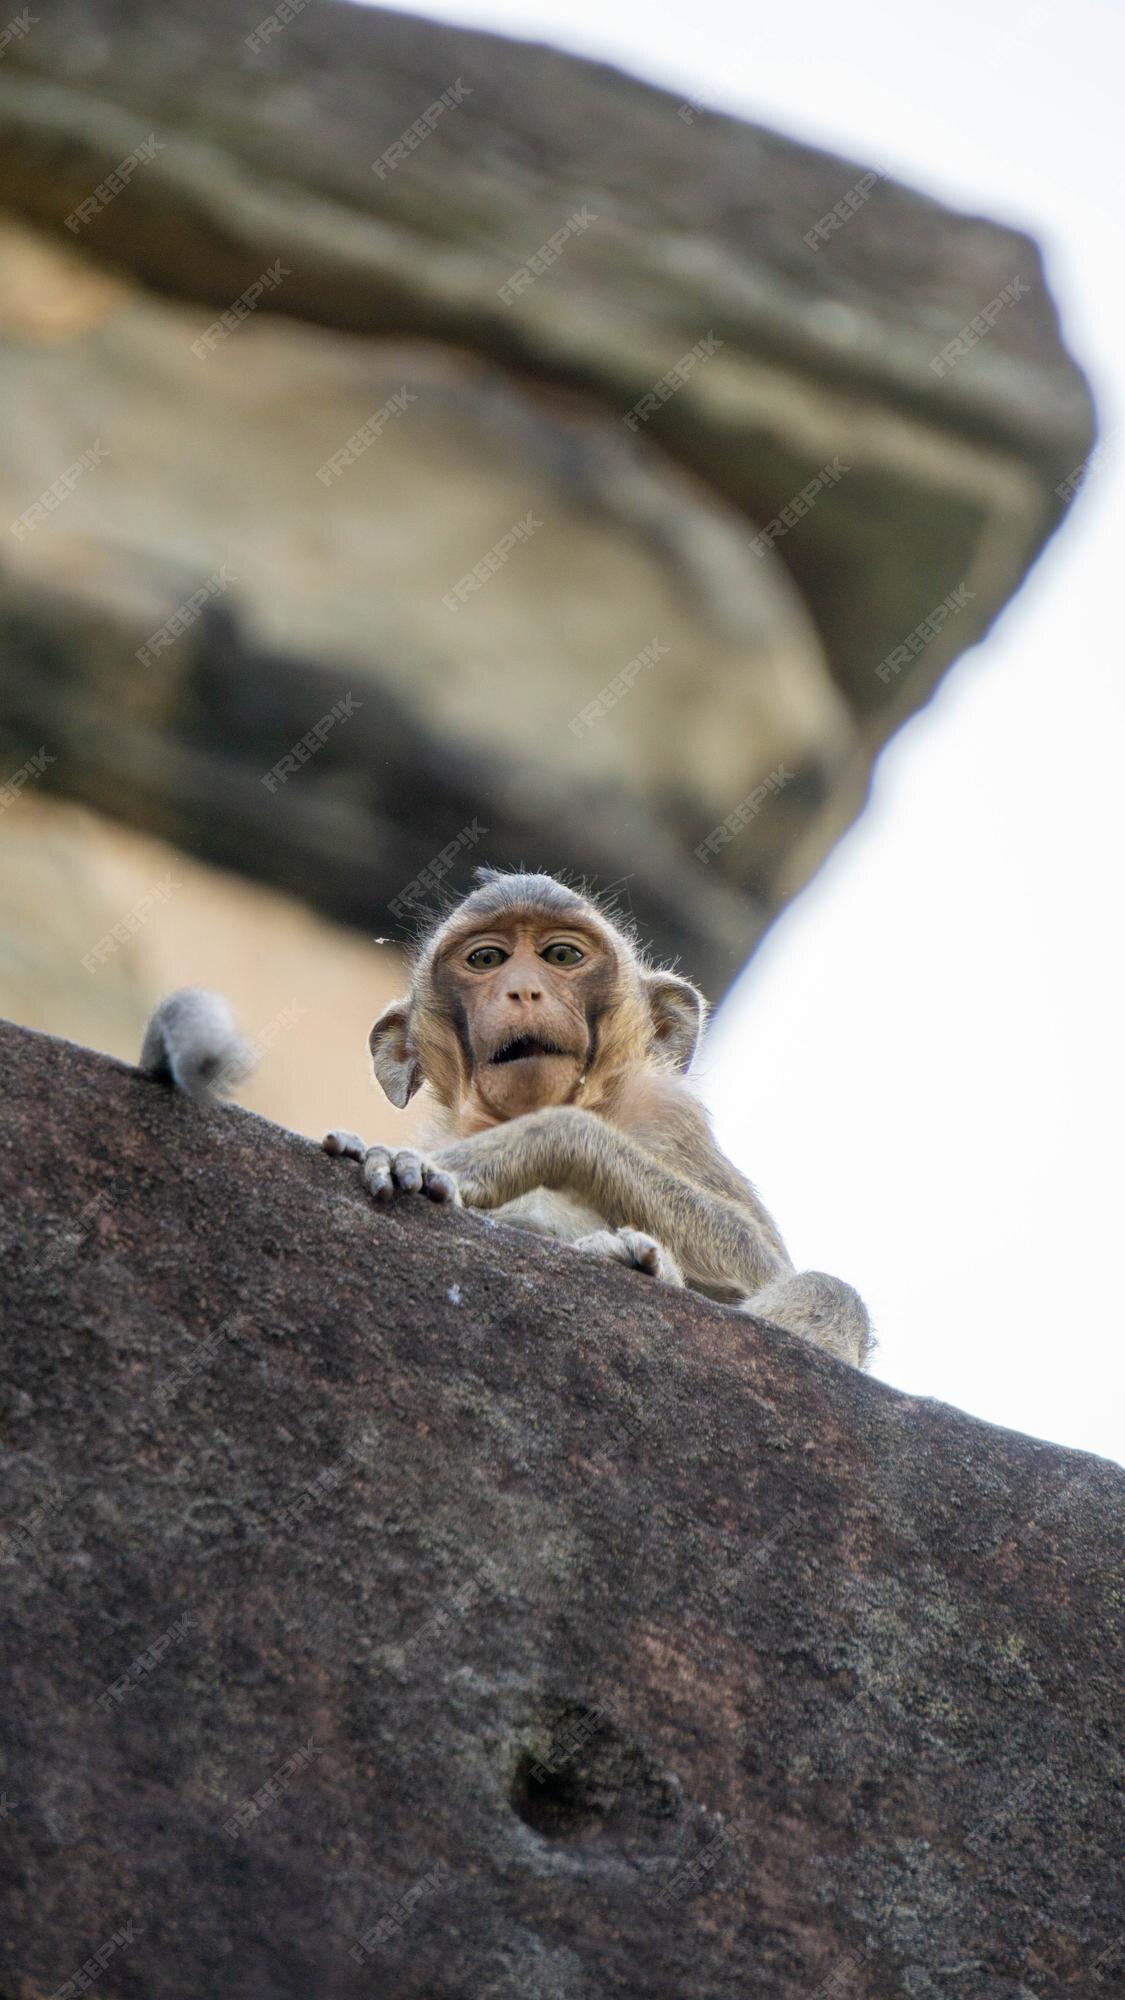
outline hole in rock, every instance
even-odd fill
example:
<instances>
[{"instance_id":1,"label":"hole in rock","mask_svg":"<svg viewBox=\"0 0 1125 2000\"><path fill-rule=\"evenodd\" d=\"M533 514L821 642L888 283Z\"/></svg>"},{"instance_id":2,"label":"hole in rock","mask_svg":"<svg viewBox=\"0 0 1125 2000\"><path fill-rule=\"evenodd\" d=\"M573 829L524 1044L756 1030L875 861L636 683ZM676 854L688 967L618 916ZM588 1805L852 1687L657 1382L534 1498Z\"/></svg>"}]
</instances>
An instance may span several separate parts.
<instances>
[{"instance_id":1,"label":"hole in rock","mask_svg":"<svg viewBox=\"0 0 1125 2000\"><path fill-rule=\"evenodd\" d=\"M595 1708L558 1700L547 1705L531 1729L517 1759L509 1795L516 1815L544 1838L559 1841L596 1837L599 1833L651 1835L668 1824L680 1810L679 1786L642 1747L631 1740L608 1716Z\"/></svg>"}]
</instances>

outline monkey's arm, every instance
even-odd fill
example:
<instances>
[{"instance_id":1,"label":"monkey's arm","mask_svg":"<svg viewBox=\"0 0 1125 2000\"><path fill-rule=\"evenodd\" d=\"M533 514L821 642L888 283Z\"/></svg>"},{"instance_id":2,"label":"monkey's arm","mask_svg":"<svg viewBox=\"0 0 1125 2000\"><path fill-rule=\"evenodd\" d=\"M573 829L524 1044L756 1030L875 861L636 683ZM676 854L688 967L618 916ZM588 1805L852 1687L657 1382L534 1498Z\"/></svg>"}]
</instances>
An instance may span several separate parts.
<instances>
[{"instance_id":1,"label":"monkey's arm","mask_svg":"<svg viewBox=\"0 0 1125 2000\"><path fill-rule=\"evenodd\" d=\"M629 1226L648 1233L669 1249L690 1282L737 1296L750 1293L793 1269L765 1212L715 1194L679 1172L595 1114L573 1107L558 1107L528 1114L488 1131L441 1146L436 1159L455 1176L466 1204L492 1210L538 1186L566 1191L592 1206L611 1227Z\"/></svg>"}]
</instances>

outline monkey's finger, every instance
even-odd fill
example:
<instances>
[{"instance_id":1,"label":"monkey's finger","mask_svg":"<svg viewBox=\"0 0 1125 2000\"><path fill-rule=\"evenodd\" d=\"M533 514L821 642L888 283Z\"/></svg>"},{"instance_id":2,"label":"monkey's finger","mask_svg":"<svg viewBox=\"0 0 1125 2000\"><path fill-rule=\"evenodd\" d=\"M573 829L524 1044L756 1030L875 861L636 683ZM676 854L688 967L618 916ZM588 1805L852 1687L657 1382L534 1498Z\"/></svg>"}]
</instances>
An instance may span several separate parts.
<instances>
[{"instance_id":1,"label":"monkey's finger","mask_svg":"<svg viewBox=\"0 0 1125 2000\"><path fill-rule=\"evenodd\" d=\"M363 1160L362 1177L367 1190L377 1200L390 1200L395 1192L392 1172L392 1155L387 1147L375 1145L366 1149Z\"/></svg>"},{"instance_id":2,"label":"monkey's finger","mask_svg":"<svg viewBox=\"0 0 1125 2000\"><path fill-rule=\"evenodd\" d=\"M332 1130L327 1133L322 1142L322 1147L329 1155L353 1159L362 1162L368 1149L366 1143L355 1133L345 1130Z\"/></svg>"},{"instance_id":3,"label":"monkey's finger","mask_svg":"<svg viewBox=\"0 0 1125 2000\"><path fill-rule=\"evenodd\" d=\"M624 1259L634 1267L666 1283L683 1287L684 1281L680 1267L668 1251L655 1239L643 1232L624 1226L617 1233L617 1240L623 1247Z\"/></svg>"},{"instance_id":4,"label":"monkey's finger","mask_svg":"<svg viewBox=\"0 0 1125 2000\"><path fill-rule=\"evenodd\" d=\"M427 1162L422 1162L422 1182L426 1195L435 1202L458 1206L462 1205L462 1196L457 1180L451 1172Z\"/></svg>"},{"instance_id":5,"label":"monkey's finger","mask_svg":"<svg viewBox=\"0 0 1125 2000\"><path fill-rule=\"evenodd\" d=\"M419 1192L423 1185L423 1162L419 1154L413 1149L402 1149L395 1153L392 1164L392 1177L396 1187L405 1192Z\"/></svg>"},{"instance_id":6,"label":"monkey's finger","mask_svg":"<svg viewBox=\"0 0 1125 2000\"><path fill-rule=\"evenodd\" d=\"M615 1231L601 1230L589 1234L574 1241L572 1248L584 1254L598 1256L614 1261L627 1263L631 1261L629 1254L621 1238Z\"/></svg>"}]
</instances>

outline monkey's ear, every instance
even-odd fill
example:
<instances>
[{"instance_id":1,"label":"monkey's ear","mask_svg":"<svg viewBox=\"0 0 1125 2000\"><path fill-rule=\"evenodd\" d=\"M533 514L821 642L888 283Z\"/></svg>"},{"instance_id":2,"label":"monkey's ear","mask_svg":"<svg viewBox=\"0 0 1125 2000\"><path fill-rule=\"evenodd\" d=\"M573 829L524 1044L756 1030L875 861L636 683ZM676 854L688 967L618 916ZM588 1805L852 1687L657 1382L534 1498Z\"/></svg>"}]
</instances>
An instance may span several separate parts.
<instances>
[{"instance_id":1,"label":"monkey's ear","mask_svg":"<svg viewBox=\"0 0 1125 2000\"><path fill-rule=\"evenodd\" d=\"M656 972L645 975L645 984L656 1043L660 1051L670 1057L681 1070L686 1071L690 1066L696 1051L706 1018L706 1004L701 994L688 980L668 972Z\"/></svg>"},{"instance_id":2,"label":"monkey's ear","mask_svg":"<svg viewBox=\"0 0 1125 2000\"><path fill-rule=\"evenodd\" d=\"M405 998L390 1004L376 1020L370 1032L369 1041L375 1076L390 1101L398 1108L404 1108L423 1081L421 1067L408 1047L409 999Z\"/></svg>"}]
</instances>

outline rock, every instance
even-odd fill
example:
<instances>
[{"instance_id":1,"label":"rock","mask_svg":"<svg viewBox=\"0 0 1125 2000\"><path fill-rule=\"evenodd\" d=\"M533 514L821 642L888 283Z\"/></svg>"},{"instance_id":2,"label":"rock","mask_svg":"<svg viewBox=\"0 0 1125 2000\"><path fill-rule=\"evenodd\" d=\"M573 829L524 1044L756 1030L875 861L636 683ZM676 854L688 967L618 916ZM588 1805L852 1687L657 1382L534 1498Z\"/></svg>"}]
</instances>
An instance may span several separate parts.
<instances>
[{"instance_id":1,"label":"rock","mask_svg":"<svg viewBox=\"0 0 1125 2000\"><path fill-rule=\"evenodd\" d=\"M5 1321L0 1419L5 1485L0 1990L15 1997L73 1992L105 1963L107 1992L185 2000L220 1991L248 2000L607 2000L803 2000L833 1992L863 2000L1050 2000L1122 1991L1121 1917L1114 1877L1122 1846L1121 1472L1110 1466L897 1394L766 1326L474 1216L410 1201L376 1211L351 1168L245 1111L203 1112L124 1066L43 1036L1 1031L0 1233Z\"/></svg>"},{"instance_id":2,"label":"rock","mask_svg":"<svg viewBox=\"0 0 1125 2000\"><path fill-rule=\"evenodd\" d=\"M8 670L0 714L0 754L13 771L47 739L54 760L42 782L217 862L302 894L326 915L400 936L428 866L461 885L484 839L491 862L569 868L622 887L644 932L721 995L780 905L805 882L862 806L874 755L1011 595L1055 523L1094 434L1088 388L1062 345L1036 248L1025 236L944 208L866 171L557 51L324 0L263 35L257 5L171 0L155 38L147 12L114 0L63 0L6 47L0 71L0 161L11 222L0 239L0 405L9 450L0 489L11 523L0 582L0 632ZM351 696L320 748L271 788L268 774Z\"/></svg>"}]
</instances>

